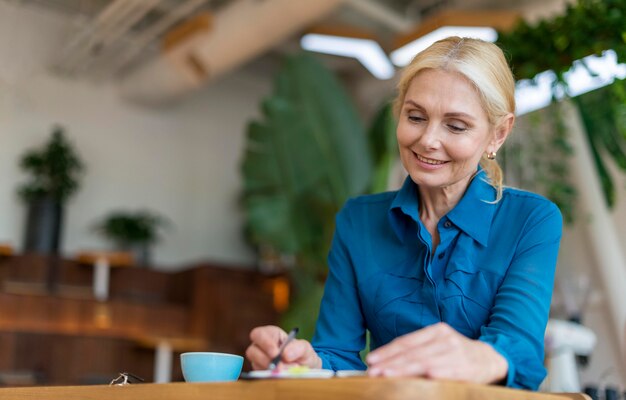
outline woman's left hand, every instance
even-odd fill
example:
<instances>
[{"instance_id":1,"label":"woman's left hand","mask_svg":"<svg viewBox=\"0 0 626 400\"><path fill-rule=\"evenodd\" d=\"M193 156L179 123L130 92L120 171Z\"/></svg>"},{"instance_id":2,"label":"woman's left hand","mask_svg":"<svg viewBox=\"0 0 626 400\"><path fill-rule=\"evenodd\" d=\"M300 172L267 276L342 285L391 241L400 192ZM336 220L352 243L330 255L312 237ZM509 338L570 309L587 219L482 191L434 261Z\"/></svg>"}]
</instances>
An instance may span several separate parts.
<instances>
[{"instance_id":1,"label":"woman's left hand","mask_svg":"<svg viewBox=\"0 0 626 400\"><path fill-rule=\"evenodd\" d=\"M445 323L438 323L400 337L368 354L366 359L369 367L368 372L369 376L386 376L391 377L422 376L432 378L457 380L478 383L491 383L499 381L506 377L508 370L508 364L505 358L484 342L467 338Z\"/></svg>"}]
</instances>

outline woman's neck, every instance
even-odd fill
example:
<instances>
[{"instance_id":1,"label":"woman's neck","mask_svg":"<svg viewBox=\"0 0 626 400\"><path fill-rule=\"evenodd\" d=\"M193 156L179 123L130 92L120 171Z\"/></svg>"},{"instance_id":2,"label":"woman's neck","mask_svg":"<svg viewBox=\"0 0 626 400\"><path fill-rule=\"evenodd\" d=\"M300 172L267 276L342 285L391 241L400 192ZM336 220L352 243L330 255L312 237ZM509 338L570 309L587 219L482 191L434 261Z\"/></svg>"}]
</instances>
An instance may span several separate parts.
<instances>
[{"instance_id":1,"label":"woman's neck","mask_svg":"<svg viewBox=\"0 0 626 400\"><path fill-rule=\"evenodd\" d=\"M419 186L419 215L420 219L431 235L433 241L432 246L433 254L439 242L439 235L437 229L437 225L440 219L456 206L462 197L470 183L471 177L442 188L431 188Z\"/></svg>"}]
</instances>

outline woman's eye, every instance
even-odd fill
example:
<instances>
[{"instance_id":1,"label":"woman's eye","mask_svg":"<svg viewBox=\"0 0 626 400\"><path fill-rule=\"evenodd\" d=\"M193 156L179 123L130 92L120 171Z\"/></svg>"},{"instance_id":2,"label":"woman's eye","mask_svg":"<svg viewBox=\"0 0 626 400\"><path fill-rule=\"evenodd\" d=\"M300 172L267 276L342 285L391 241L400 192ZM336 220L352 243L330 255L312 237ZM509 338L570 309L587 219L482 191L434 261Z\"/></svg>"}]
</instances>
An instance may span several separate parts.
<instances>
[{"instance_id":1,"label":"woman's eye","mask_svg":"<svg viewBox=\"0 0 626 400\"><path fill-rule=\"evenodd\" d=\"M467 130L467 127L463 125L457 124L448 124L447 126L451 131L459 133L463 132Z\"/></svg>"},{"instance_id":2,"label":"woman's eye","mask_svg":"<svg viewBox=\"0 0 626 400\"><path fill-rule=\"evenodd\" d=\"M420 122L425 121L425 118L420 116L414 115L409 115L408 118L411 122Z\"/></svg>"}]
</instances>

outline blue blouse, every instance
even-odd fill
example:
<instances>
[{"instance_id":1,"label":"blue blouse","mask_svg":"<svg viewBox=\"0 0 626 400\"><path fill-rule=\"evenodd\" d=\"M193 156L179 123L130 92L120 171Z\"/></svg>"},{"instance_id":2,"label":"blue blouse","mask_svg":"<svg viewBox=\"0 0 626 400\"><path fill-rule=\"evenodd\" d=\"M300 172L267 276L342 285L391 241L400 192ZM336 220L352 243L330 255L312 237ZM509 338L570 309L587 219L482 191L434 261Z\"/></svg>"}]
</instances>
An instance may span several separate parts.
<instances>
[{"instance_id":1,"label":"blue blouse","mask_svg":"<svg viewBox=\"0 0 626 400\"><path fill-rule=\"evenodd\" d=\"M365 346L365 331L370 330L370 346L372 350L388 343L400 336L438 322L445 322L467 337L488 343L508 361L507 386L536 390L546 375L543 365L544 337L552 294L555 268L562 227L562 216L555 205L540 195L505 187L501 201L494 203L496 191L487 181L483 170L472 181L461 200L438 224L440 243L432 255L431 236L419 218L417 185L408 177L400 191L363 196L349 200L336 217L336 230L328 259L329 271L316 328L313 344L326 369L366 369L358 354Z\"/></svg>"}]
</instances>

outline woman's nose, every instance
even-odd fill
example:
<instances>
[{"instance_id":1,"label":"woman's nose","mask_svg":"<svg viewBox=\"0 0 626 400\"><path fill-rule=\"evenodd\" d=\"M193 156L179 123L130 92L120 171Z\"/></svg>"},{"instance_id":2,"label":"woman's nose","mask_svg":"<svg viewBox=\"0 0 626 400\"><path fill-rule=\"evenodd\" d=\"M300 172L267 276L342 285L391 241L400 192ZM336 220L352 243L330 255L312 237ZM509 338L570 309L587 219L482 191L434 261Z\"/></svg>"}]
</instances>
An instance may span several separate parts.
<instances>
[{"instance_id":1,"label":"woman's nose","mask_svg":"<svg viewBox=\"0 0 626 400\"><path fill-rule=\"evenodd\" d=\"M436 124L429 123L422 132L417 142L426 149L437 149L440 145L440 139L438 130Z\"/></svg>"}]
</instances>

